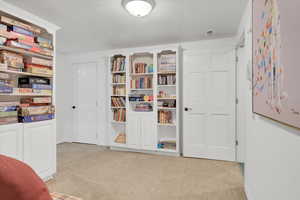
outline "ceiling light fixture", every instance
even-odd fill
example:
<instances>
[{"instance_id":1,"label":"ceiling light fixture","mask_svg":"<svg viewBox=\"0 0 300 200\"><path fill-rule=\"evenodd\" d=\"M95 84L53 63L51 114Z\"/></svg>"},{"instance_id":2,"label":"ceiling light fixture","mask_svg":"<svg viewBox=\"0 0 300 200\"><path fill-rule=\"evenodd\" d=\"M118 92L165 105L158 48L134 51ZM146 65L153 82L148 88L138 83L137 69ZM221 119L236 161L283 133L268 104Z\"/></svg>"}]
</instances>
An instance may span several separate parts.
<instances>
[{"instance_id":1,"label":"ceiling light fixture","mask_svg":"<svg viewBox=\"0 0 300 200\"><path fill-rule=\"evenodd\" d=\"M155 4L154 0L122 0L122 4L125 9L132 15L138 17L143 17L149 14L153 9L155 5Z\"/></svg>"}]
</instances>

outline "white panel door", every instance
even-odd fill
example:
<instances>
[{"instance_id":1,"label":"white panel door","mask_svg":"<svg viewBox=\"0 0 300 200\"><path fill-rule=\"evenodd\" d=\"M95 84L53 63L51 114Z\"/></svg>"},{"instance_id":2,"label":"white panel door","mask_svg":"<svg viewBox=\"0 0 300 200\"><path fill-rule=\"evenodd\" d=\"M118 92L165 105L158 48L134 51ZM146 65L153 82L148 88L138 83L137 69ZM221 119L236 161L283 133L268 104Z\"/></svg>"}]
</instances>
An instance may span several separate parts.
<instances>
[{"instance_id":1,"label":"white panel door","mask_svg":"<svg viewBox=\"0 0 300 200\"><path fill-rule=\"evenodd\" d=\"M34 169L37 174L44 178L48 177L55 173L56 167L56 140L54 124L53 120L39 122L24 124L24 161Z\"/></svg>"},{"instance_id":2,"label":"white panel door","mask_svg":"<svg viewBox=\"0 0 300 200\"><path fill-rule=\"evenodd\" d=\"M152 114L144 113L142 113L146 115L144 116L142 116L141 119L141 135L142 149L147 150L154 150L156 147L156 131L155 118Z\"/></svg>"},{"instance_id":3,"label":"white panel door","mask_svg":"<svg viewBox=\"0 0 300 200\"><path fill-rule=\"evenodd\" d=\"M75 112L75 142L93 144L97 144L97 63L86 63L82 64L75 64L76 73L75 84L74 82L75 88L74 92L75 96L75 107L76 105Z\"/></svg>"},{"instance_id":4,"label":"white panel door","mask_svg":"<svg viewBox=\"0 0 300 200\"><path fill-rule=\"evenodd\" d=\"M133 115L128 115L127 124L128 124L126 128L127 128L126 132L127 138L127 143L129 148L133 148L138 149L140 148L140 138L141 132L140 134L141 126L141 122L140 118L137 117Z\"/></svg>"},{"instance_id":5,"label":"white panel door","mask_svg":"<svg viewBox=\"0 0 300 200\"><path fill-rule=\"evenodd\" d=\"M0 128L0 154L17 159L22 161L23 159L23 126L20 124L13 124L11 125L2 125Z\"/></svg>"},{"instance_id":6,"label":"white panel door","mask_svg":"<svg viewBox=\"0 0 300 200\"><path fill-rule=\"evenodd\" d=\"M222 160L236 161L235 146L236 135L235 130L235 99L236 95L235 74L235 57L234 50L220 50L209 52L188 52L184 54L184 70L183 79L184 83L183 92L183 103L184 107L183 124L183 152L184 156Z\"/></svg>"}]
</instances>

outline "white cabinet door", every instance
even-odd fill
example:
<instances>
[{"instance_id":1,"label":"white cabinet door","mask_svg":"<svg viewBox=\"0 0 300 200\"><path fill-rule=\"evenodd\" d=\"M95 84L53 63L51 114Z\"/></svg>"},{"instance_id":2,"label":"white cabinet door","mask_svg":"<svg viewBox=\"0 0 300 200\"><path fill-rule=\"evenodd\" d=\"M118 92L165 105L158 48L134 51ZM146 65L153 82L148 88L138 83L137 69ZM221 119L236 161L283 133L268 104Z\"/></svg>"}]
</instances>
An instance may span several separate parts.
<instances>
[{"instance_id":1,"label":"white cabinet door","mask_svg":"<svg viewBox=\"0 0 300 200\"><path fill-rule=\"evenodd\" d=\"M154 150L156 146L156 132L155 119L152 115L148 116L147 115L142 117L141 118L141 135L142 149L145 150Z\"/></svg>"},{"instance_id":2,"label":"white cabinet door","mask_svg":"<svg viewBox=\"0 0 300 200\"><path fill-rule=\"evenodd\" d=\"M219 51L205 52L192 52L184 54L184 81L183 96L185 111L183 117L184 128L183 145L183 156L233 161L235 161L235 99L236 95L235 74L235 59L234 50Z\"/></svg>"},{"instance_id":3,"label":"white cabinet door","mask_svg":"<svg viewBox=\"0 0 300 200\"><path fill-rule=\"evenodd\" d=\"M22 145L23 137L23 129L21 124L13 124L11 125L4 125L0 126L0 154L1 154L17 159L22 161L23 159L23 143Z\"/></svg>"},{"instance_id":4,"label":"white cabinet door","mask_svg":"<svg viewBox=\"0 0 300 200\"><path fill-rule=\"evenodd\" d=\"M40 177L45 179L51 176L55 173L56 169L56 141L55 124L53 119L48 121L39 122L24 124L24 162L31 166Z\"/></svg>"},{"instance_id":5,"label":"white cabinet door","mask_svg":"<svg viewBox=\"0 0 300 200\"><path fill-rule=\"evenodd\" d=\"M128 123L126 132L127 136L127 143L129 148L133 148L137 149L140 148L140 125L141 121L138 117L131 115L128 118Z\"/></svg>"}]
</instances>

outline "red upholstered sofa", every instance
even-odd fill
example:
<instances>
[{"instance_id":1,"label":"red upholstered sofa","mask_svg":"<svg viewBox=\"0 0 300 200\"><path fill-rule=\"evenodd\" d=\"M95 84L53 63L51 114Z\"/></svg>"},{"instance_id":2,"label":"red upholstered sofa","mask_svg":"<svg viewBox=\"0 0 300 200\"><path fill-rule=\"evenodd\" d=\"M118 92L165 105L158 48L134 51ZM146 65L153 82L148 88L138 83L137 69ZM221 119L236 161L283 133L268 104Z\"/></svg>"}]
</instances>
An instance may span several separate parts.
<instances>
[{"instance_id":1,"label":"red upholstered sofa","mask_svg":"<svg viewBox=\"0 0 300 200\"><path fill-rule=\"evenodd\" d=\"M50 194L45 184L33 170L29 166L24 163L14 159L7 157L3 155L0 155L0 199L7 200L80 200L80 199L70 196L56 193Z\"/></svg>"}]
</instances>

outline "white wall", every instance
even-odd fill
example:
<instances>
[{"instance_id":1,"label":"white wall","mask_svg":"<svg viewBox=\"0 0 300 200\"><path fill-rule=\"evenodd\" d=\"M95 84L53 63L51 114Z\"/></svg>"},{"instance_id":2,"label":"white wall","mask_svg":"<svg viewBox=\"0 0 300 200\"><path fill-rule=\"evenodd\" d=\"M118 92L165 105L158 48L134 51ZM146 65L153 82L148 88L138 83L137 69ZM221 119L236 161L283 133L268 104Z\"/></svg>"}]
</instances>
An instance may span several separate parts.
<instances>
[{"instance_id":1,"label":"white wall","mask_svg":"<svg viewBox=\"0 0 300 200\"><path fill-rule=\"evenodd\" d=\"M271 120L252 114L251 108L252 104L252 100L250 86L251 86L250 82L246 80L247 63L251 62L252 54L252 44L251 33L248 33L246 39L246 45L245 49L241 51L240 59L243 59L244 69L240 70L240 81L241 91L244 90L243 99L244 110L241 111L246 122L242 128L246 134L246 149L245 172L245 184L246 190L249 200L300 200L300 162L299 158L300 152L300 131L280 124ZM246 10L245 15L242 21L239 33L245 30L247 33L251 28L251 1Z\"/></svg>"},{"instance_id":2,"label":"white wall","mask_svg":"<svg viewBox=\"0 0 300 200\"><path fill-rule=\"evenodd\" d=\"M56 110L57 132L57 143L60 143L66 141L70 141L68 137L69 137L69 133L72 132L72 108L71 110L72 102L72 87L73 89L72 82L72 76L71 69L68 62L67 57L67 56L59 52L57 52L56 63Z\"/></svg>"}]
</instances>

